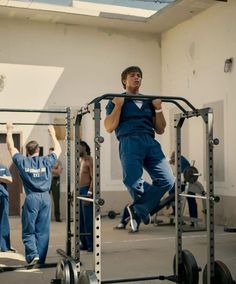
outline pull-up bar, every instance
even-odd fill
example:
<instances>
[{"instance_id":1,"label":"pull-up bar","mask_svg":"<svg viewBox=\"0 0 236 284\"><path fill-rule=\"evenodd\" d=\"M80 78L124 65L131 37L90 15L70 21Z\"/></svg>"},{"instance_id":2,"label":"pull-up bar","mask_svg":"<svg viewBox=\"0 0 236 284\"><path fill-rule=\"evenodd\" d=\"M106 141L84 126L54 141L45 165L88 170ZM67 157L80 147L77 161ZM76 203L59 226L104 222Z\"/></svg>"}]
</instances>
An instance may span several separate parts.
<instances>
[{"instance_id":1,"label":"pull-up bar","mask_svg":"<svg viewBox=\"0 0 236 284\"><path fill-rule=\"evenodd\" d=\"M136 95L116 94L112 94L108 93L96 98L89 103L88 105L92 104L93 103L97 103L101 101L102 100L107 100L112 99L115 97L123 97L128 99L139 100L144 100L142 101L149 100L160 99L164 102L172 103L176 105L183 113L187 114L188 111L180 104L176 101L181 101L185 103L192 111L197 111L197 109L186 99L182 97L166 96L161 96L141 95Z\"/></svg>"}]
</instances>

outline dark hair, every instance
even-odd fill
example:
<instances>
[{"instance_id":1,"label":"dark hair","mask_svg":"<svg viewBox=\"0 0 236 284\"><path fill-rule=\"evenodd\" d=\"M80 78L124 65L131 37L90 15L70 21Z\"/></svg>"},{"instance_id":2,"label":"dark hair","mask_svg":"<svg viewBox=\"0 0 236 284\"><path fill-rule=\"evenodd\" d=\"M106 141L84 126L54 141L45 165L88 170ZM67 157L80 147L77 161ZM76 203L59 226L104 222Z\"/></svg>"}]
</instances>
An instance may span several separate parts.
<instances>
[{"instance_id":1,"label":"dark hair","mask_svg":"<svg viewBox=\"0 0 236 284\"><path fill-rule=\"evenodd\" d=\"M39 145L37 141L31 140L33 141L31 141L26 144L26 153L31 156L34 154L39 147Z\"/></svg>"},{"instance_id":2,"label":"dark hair","mask_svg":"<svg viewBox=\"0 0 236 284\"><path fill-rule=\"evenodd\" d=\"M50 151L54 151L54 147L50 147L49 150Z\"/></svg>"},{"instance_id":3,"label":"dark hair","mask_svg":"<svg viewBox=\"0 0 236 284\"><path fill-rule=\"evenodd\" d=\"M126 87L124 83L123 84L123 80L125 80L126 79L128 74L133 72L137 72L140 73L142 79L142 69L141 71L140 67L136 66L131 66L127 68L121 73L121 81L124 88L125 89Z\"/></svg>"},{"instance_id":4,"label":"dark hair","mask_svg":"<svg viewBox=\"0 0 236 284\"><path fill-rule=\"evenodd\" d=\"M90 148L86 142L81 140L80 143L80 145L86 148L86 152L88 156L89 154L90 156L91 152Z\"/></svg>"}]
</instances>

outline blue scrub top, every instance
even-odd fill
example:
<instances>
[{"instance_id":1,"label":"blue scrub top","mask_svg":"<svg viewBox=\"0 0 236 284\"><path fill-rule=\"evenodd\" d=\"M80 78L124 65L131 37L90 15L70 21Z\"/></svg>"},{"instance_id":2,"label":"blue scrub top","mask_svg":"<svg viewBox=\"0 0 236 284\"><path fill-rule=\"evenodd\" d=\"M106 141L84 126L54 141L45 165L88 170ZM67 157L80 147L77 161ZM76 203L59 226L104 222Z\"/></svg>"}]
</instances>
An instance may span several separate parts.
<instances>
[{"instance_id":1,"label":"blue scrub top","mask_svg":"<svg viewBox=\"0 0 236 284\"><path fill-rule=\"evenodd\" d=\"M29 194L33 192L45 192L50 190L51 183L52 177L51 169L55 164L57 160L55 153L52 153L46 156L42 156L26 157L19 153L18 153L13 156L13 161L19 171L24 187L26 194Z\"/></svg>"},{"instance_id":2,"label":"blue scrub top","mask_svg":"<svg viewBox=\"0 0 236 284\"><path fill-rule=\"evenodd\" d=\"M186 168L190 166L190 164L188 160L183 156L181 156L181 172L183 173Z\"/></svg>"},{"instance_id":3,"label":"blue scrub top","mask_svg":"<svg viewBox=\"0 0 236 284\"><path fill-rule=\"evenodd\" d=\"M9 195L7 189L7 185L6 183L0 182L0 196L7 196ZM0 165L0 176L11 176L10 172L6 167L1 164Z\"/></svg>"},{"instance_id":4,"label":"blue scrub top","mask_svg":"<svg viewBox=\"0 0 236 284\"><path fill-rule=\"evenodd\" d=\"M133 135L141 135L148 134L155 138L154 126L153 123L153 119L155 116L155 109L153 105L151 100L144 100L141 109L136 105L133 99L125 98L124 103L122 107L119 124L115 131L118 141L122 137ZM110 99L106 107L106 115L110 115L115 105Z\"/></svg>"}]
</instances>

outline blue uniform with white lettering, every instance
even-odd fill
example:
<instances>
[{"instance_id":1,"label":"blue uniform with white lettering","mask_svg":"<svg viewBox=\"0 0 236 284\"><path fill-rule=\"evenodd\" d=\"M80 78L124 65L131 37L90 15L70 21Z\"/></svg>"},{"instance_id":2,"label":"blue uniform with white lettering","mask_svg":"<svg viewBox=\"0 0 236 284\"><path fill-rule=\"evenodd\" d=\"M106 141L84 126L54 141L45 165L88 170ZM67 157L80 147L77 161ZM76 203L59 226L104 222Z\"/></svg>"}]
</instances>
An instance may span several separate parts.
<instances>
[{"instance_id":1,"label":"blue uniform with white lettering","mask_svg":"<svg viewBox=\"0 0 236 284\"><path fill-rule=\"evenodd\" d=\"M57 160L55 153L52 153L47 156L40 156L26 157L18 153L13 156L13 161L17 168L21 177L26 195L25 201L22 210L22 237L25 248L26 261L30 263L34 257L39 257L39 263L44 263L46 258L48 248L50 227L51 204L49 191L50 189L52 177L51 169L55 164Z\"/></svg>"},{"instance_id":2,"label":"blue uniform with white lettering","mask_svg":"<svg viewBox=\"0 0 236 284\"><path fill-rule=\"evenodd\" d=\"M8 215L9 217L9 196L6 183L2 182L0 182L0 251L5 252L5 251L9 251L11 249L10 238L10 229ZM11 176L10 172L9 171L6 167L1 164L0 165L0 177L3 176Z\"/></svg>"},{"instance_id":3,"label":"blue uniform with white lettering","mask_svg":"<svg viewBox=\"0 0 236 284\"><path fill-rule=\"evenodd\" d=\"M150 100L144 100L140 109L132 99L125 98L121 111L119 124L115 131L117 139L119 140L119 151L123 172L123 181L134 201L133 206L134 209L139 218L145 220L150 212L156 207L157 207L163 195L173 187L174 183L174 177L171 168L162 151L160 143L155 140L155 135L153 121L155 114L155 109ZM143 169L147 171L152 180L152 185L142 179ZM107 116L112 112L114 105L110 99L106 107Z\"/></svg>"}]
</instances>

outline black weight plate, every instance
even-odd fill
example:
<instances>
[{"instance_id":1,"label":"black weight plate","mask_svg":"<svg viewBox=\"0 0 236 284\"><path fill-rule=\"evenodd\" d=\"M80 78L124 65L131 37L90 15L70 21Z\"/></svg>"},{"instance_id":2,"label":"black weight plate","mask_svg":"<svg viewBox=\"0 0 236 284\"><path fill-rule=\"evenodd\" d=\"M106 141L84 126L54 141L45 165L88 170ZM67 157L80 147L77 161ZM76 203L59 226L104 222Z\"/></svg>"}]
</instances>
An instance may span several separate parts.
<instances>
[{"instance_id":1,"label":"black weight plate","mask_svg":"<svg viewBox=\"0 0 236 284\"><path fill-rule=\"evenodd\" d=\"M194 174L198 174L198 172L197 168L193 167L194 166L190 166L186 168L183 173L184 179L185 182L194 183L197 181L198 177L199 176Z\"/></svg>"},{"instance_id":2,"label":"black weight plate","mask_svg":"<svg viewBox=\"0 0 236 284\"><path fill-rule=\"evenodd\" d=\"M117 214L116 215L115 211L112 210L108 212L108 216L110 219L114 219L115 218Z\"/></svg>"},{"instance_id":3,"label":"black weight plate","mask_svg":"<svg viewBox=\"0 0 236 284\"><path fill-rule=\"evenodd\" d=\"M199 280L199 269L196 261L193 255L190 251L186 250L183 250L182 253L182 261L183 261L180 267L180 273L179 278L180 276L180 282L177 283L184 284L198 284ZM175 255L173 263L174 273L176 276L176 257Z\"/></svg>"},{"instance_id":4,"label":"black weight plate","mask_svg":"<svg viewBox=\"0 0 236 284\"><path fill-rule=\"evenodd\" d=\"M78 284L78 273L75 261L71 260L73 259L68 259L68 262L70 270L70 276L71 284Z\"/></svg>"},{"instance_id":5,"label":"black weight plate","mask_svg":"<svg viewBox=\"0 0 236 284\"><path fill-rule=\"evenodd\" d=\"M69 263L67 259L62 259L58 264L56 270L56 279L61 279L61 284L68 284L72 283L70 281L70 268Z\"/></svg>"},{"instance_id":6,"label":"black weight plate","mask_svg":"<svg viewBox=\"0 0 236 284\"><path fill-rule=\"evenodd\" d=\"M213 279L211 279L211 284L233 284L234 282L232 278L231 274L228 268L223 262L219 261L215 261L215 275ZM206 265L203 272L203 284L207 284L207 265Z\"/></svg>"}]
</instances>

